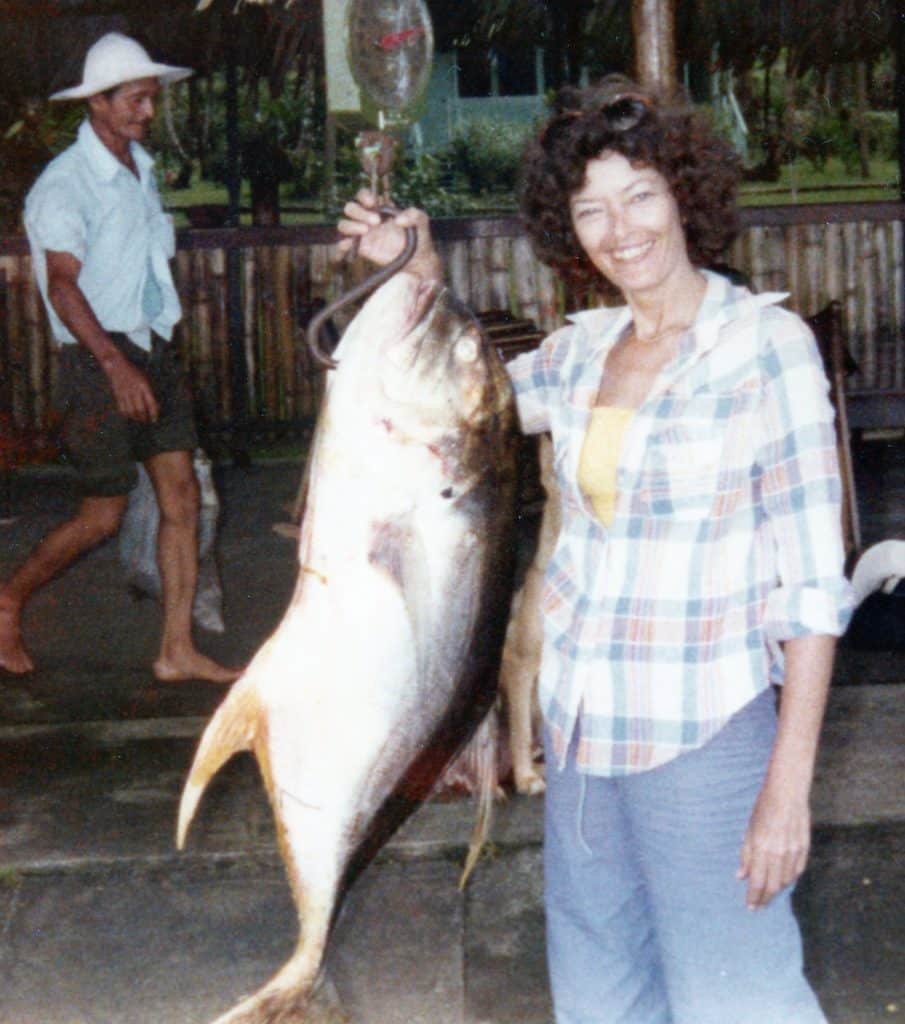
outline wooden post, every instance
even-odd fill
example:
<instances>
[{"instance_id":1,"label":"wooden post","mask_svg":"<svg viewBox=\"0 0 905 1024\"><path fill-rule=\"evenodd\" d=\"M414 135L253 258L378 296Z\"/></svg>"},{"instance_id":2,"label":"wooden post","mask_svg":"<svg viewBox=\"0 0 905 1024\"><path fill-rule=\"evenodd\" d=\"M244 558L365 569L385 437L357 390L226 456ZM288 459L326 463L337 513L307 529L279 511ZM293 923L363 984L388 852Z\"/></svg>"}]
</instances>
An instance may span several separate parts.
<instances>
[{"instance_id":1,"label":"wooden post","mask_svg":"<svg viewBox=\"0 0 905 1024\"><path fill-rule=\"evenodd\" d=\"M670 94L676 91L678 84L675 39L675 0L632 0L632 24L635 43L635 72L640 84Z\"/></svg>"}]
</instances>

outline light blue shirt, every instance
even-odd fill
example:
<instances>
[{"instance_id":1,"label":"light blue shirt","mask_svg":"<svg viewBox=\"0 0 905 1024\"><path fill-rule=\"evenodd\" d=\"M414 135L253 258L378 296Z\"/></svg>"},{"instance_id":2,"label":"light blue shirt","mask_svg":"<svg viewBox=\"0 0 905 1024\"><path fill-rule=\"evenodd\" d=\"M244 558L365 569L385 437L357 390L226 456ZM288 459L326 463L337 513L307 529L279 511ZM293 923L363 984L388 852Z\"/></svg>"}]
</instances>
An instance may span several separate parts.
<instances>
[{"instance_id":1,"label":"light blue shirt","mask_svg":"<svg viewBox=\"0 0 905 1024\"><path fill-rule=\"evenodd\" d=\"M138 178L113 156L86 120L80 127L76 142L56 157L43 171L26 197L24 220L31 249L35 275L47 310L54 338L62 344L77 341L60 320L47 299L46 251L68 252L83 264L77 282L102 326L107 330L126 333L139 347L150 349L150 330L169 340L182 312L168 263L176 251L172 219L163 211L153 171L153 159L139 144L131 143L131 152L139 174Z\"/></svg>"}]
</instances>

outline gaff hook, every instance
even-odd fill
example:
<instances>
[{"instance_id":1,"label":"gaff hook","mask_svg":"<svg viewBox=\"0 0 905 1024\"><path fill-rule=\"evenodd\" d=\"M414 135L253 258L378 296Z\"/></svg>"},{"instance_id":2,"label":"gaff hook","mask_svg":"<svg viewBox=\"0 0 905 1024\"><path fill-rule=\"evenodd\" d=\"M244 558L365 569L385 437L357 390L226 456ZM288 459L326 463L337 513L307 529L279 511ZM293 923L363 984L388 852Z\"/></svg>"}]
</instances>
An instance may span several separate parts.
<instances>
[{"instance_id":1,"label":"gaff hook","mask_svg":"<svg viewBox=\"0 0 905 1024\"><path fill-rule=\"evenodd\" d=\"M406 265L414 254L417 244L417 228L407 227L405 231L405 243L402 251L395 259L321 309L311 320L306 333L307 347L315 361L324 369L335 369L339 364L320 348L320 331L325 322L340 309L373 291ZM384 218L389 218L400 212L392 206L383 206L378 210Z\"/></svg>"}]
</instances>

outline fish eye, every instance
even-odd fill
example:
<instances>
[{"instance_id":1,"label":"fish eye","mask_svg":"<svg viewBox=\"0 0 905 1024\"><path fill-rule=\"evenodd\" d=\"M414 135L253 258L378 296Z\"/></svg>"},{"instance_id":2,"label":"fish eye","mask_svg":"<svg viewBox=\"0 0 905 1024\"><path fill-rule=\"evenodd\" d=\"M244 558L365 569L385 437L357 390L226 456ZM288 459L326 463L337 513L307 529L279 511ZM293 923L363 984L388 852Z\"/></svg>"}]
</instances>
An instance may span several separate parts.
<instances>
[{"instance_id":1,"label":"fish eye","mask_svg":"<svg viewBox=\"0 0 905 1024\"><path fill-rule=\"evenodd\" d=\"M479 345L476 339L470 334L465 334L456 341L454 349L454 356L457 362L465 363L469 363L473 362L477 359L479 351Z\"/></svg>"}]
</instances>

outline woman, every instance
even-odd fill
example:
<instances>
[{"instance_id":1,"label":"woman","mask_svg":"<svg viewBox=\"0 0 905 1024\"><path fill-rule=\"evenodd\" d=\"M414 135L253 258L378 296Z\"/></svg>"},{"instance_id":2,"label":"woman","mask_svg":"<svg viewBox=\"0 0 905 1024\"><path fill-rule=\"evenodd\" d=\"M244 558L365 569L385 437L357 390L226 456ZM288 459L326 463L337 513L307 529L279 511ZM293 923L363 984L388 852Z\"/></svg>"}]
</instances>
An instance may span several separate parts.
<instances>
[{"instance_id":1,"label":"woman","mask_svg":"<svg viewBox=\"0 0 905 1024\"><path fill-rule=\"evenodd\" d=\"M580 312L539 347L509 364L524 430L552 432L564 523L546 578L543 601L544 645L540 681L546 756L545 891L549 964L557 1024L813 1024L825 1019L802 974L800 937L790 906L791 887L804 868L809 850L809 791L836 640L851 613L840 531L840 488L827 383L812 336L799 318L779 306L782 294L756 295L703 268L732 240L738 160L691 112L659 101L625 80L610 78L593 90L567 92L526 153L522 209L537 252L572 283L619 291L624 305ZM362 192L338 225L345 241L379 264L399 253L402 226L419 228L419 245L409 269L429 280L443 276L423 212L410 210L381 225L370 195ZM783 684L778 718L772 684Z\"/></svg>"}]
</instances>

